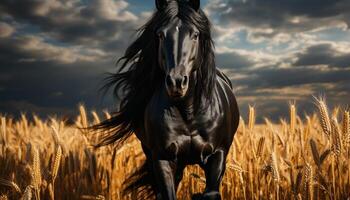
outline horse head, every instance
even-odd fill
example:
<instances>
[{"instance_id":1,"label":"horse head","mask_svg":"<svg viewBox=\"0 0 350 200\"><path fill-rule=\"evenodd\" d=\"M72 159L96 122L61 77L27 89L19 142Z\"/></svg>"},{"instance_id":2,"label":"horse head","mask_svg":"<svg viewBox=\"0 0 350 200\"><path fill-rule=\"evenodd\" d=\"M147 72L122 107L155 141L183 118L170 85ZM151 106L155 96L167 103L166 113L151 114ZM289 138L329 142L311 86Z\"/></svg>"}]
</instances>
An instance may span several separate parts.
<instances>
[{"instance_id":1,"label":"horse head","mask_svg":"<svg viewBox=\"0 0 350 200\"><path fill-rule=\"evenodd\" d=\"M156 42L158 50L158 64L165 75L164 79L167 93L170 98L177 99L183 98L188 93L190 82L191 82L192 74L198 68L200 63L196 62L199 54L201 31L191 20L184 20L180 17L176 17L173 19L160 25L155 31ZM172 6L171 4L177 4L180 2L161 0L156 0L156 5L158 10L166 9ZM197 12L199 10L200 0L191 0L189 1L183 1L184 4L189 4L188 9L194 9L188 14ZM186 16L189 18L192 16Z\"/></svg>"}]
</instances>

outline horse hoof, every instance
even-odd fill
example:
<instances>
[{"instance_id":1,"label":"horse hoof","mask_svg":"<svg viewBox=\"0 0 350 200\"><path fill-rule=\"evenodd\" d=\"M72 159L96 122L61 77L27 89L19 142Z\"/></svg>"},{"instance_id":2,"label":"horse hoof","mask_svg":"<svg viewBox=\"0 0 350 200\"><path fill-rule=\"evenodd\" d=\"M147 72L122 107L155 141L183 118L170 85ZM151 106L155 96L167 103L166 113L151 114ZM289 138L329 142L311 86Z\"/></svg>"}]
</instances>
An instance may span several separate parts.
<instances>
[{"instance_id":1,"label":"horse hoof","mask_svg":"<svg viewBox=\"0 0 350 200\"><path fill-rule=\"evenodd\" d=\"M210 192L208 193L204 193L202 196L201 200L221 200L221 196L219 192Z\"/></svg>"}]
</instances>

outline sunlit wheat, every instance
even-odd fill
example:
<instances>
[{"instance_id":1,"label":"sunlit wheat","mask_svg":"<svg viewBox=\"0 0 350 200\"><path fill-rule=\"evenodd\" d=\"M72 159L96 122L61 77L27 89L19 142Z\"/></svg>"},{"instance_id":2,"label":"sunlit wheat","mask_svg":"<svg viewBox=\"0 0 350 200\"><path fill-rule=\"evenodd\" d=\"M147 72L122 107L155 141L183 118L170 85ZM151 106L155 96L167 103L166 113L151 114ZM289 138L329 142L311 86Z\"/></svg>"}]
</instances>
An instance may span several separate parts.
<instances>
[{"instance_id":1,"label":"sunlit wheat","mask_svg":"<svg viewBox=\"0 0 350 200\"><path fill-rule=\"evenodd\" d=\"M315 108L319 114L315 115L309 114L304 117L298 115L302 110L297 111L297 104L290 104L289 113L280 117L288 120L280 120L278 123L266 118L264 124L257 123L264 117L258 115L255 107L249 106L247 120L242 118L231 149L228 155L226 171L221 187L222 199L348 199L350 192L350 150L349 111L338 107L329 115L329 110L324 99L316 99ZM78 109L80 113L73 124L68 124L56 118L51 118L45 121L36 116L30 117L23 114L18 120L4 115L0 115L0 199L91 199L132 200L134 196L123 196L122 192L124 180L141 165L144 160L140 144L134 135L121 149L115 149L111 146L95 149L90 146L89 140L96 140L96 136L90 137L83 128L112 116L107 112L87 112L82 104ZM191 199L192 194L202 192L205 188L205 178L204 173L199 166L188 166L185 171L183 179L177 192L178 199Z\"/></svg>"}]
</instances>

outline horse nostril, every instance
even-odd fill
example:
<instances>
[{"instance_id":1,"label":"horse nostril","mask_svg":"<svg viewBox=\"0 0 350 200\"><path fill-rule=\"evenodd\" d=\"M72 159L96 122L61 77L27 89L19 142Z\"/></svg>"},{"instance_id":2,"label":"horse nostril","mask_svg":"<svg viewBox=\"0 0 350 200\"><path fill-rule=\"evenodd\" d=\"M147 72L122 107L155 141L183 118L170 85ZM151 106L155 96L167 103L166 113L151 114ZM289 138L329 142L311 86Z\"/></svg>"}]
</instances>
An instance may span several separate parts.
<instances>
[{"instance_id":1,"label":"horse nostril","mask_svg":"<svg viewBox=\"0 0 350 200\"><path fill-rule=\"evenodd\" d=\"M166 81L167 86L172 86L173 84L171 77L168 75L167 74Z\"/></svg>"},{"instance_id":2,"label":"horse nostril","mask_svg":"<svg viewBox=\"0 0 350 200\"><path fill-rule=\"evenodd\" d=\"M168 88L172 88L174 87L179 90L180 90L184 89L187 85L189 80L188 77L189 76L178 76L174 78L173 78L169 75L167 75L166 78L166 84Z\"/></svg>"},{"instance_id":3,"label":"horse nostril","mask_svg":"<svg viewBox=\"0 0 350 200\"><path fill-rule=\"evenodd\" d=\"M183 80L182 81L182 87L185 87L188 83L188 76L184 76Z\"/></svg>"},{"instance_id":4,"label":"horse nostril","mask_svg":"<svg viewBox=\"0 0 350 200\"><path fill-rule=\"evenodd\" d=\"M182 80L184 80L180 78L176 78L175 82L176 80L176 86L179 90L182 86Z\"/></svg>"}]
</instances>

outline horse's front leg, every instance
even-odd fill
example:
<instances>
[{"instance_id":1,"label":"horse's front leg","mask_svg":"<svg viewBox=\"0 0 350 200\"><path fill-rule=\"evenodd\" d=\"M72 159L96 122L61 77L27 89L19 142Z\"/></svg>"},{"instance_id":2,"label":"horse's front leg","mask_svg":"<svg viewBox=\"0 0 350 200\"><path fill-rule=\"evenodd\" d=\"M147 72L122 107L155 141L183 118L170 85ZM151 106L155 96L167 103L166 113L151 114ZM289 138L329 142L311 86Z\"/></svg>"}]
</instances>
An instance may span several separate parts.
<instances>
[{"instance_id":1,"label":"horse's front leg","mask_svg":"<svg viewBox=\"0 0 350 200\"><path fill-rule=\"evenodd\" d=\"M219 192L220 185L225 171L225 164L226 156L223 150L216 150L214 153L209 156L207 161L204 165L204 169L206 178L206 186L205 191L200 199L205 200L220 200L221 196Z\"/></svg>"},{"instance_id":2,"label":"horse's front leg","mask_svg":"<svg viewBox=\"0 0 350 200\"><path fill-rule=\"evenodd\" d=\"M166 160L162 160L154 159L153 162L153 168L156 179L156 183L159 194L157 194L157 199L160 200L175 200L176 198L175 184L174 178L174 174L176 170L176 166L175 162Z\"/></svg>"}]
</instances>

